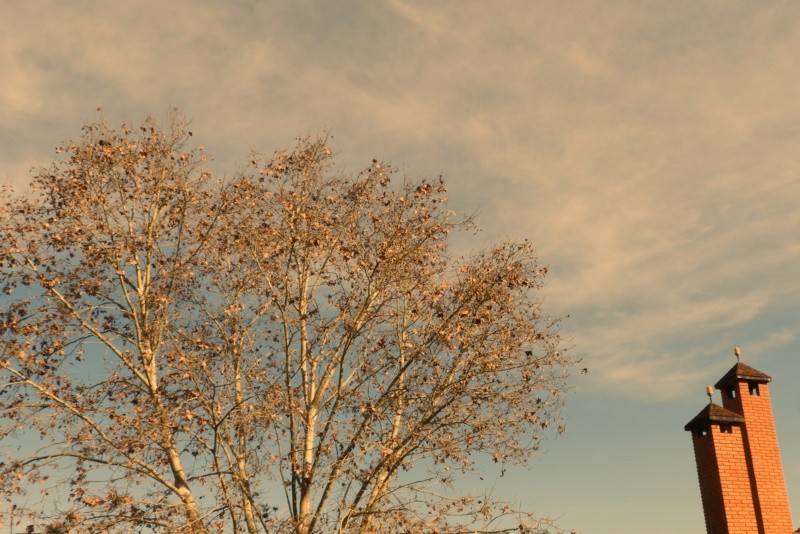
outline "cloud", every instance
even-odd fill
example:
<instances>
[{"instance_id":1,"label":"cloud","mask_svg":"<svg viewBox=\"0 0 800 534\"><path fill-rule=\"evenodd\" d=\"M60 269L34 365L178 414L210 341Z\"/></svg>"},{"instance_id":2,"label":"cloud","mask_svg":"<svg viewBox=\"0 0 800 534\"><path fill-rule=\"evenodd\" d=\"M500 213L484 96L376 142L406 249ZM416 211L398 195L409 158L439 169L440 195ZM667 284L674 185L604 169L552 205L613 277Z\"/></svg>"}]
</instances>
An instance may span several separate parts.
<instances>
[{"instance_id":1,"label":"cloud","mask_svg":"<svg viewBox=\"0 0 800 534\"><path fill-rule=\"evenodd\" d=\"M18 120L39 110L43 104L42 87L43 74L21 59L21 43L11 34L4 34L0 39L0 70L4 75L5 82L0 89L0 100L5 103L0 110L0 120L5 121Z\"/></svg>"},{"instance_id":2,"label":"cloud","mask_svg":"<svg viewBox=\"0 0 800 534\"><path fill-rule=\"evenodd\" d=\"M440 33L445 31L445 26L440 17L432 13L423 9L421 5L415 5L409 2L405 2L401 0L390 0L389 5L400 15L426 31L432 33Z\"/></svg>"},{"instance_id":3,"label":"cloud","mask_svg":"<svg viewBox=\"0 0 800 534\"><path fill-rule=\"evenodd\" d=\"M102 106L110 123L135 120L179 104L192 119L196 136L216 155L219 172L233 172L251 149L266 151L290 143L295 135L332 129L341 164L356 170L373 157L388 159L416 175L446 174L455 208L478 211L487 236L533 237L552 273L546 296L554 311L574 314L578 340L588 358L605 362L603 380L634 376L645 385L669 372L695 374L697 361L664 348L675 340L691 340L708 350L714 341L698 339L700 329L709 337L752 325L798 296L800 165L797 157L800 75L794 64L800 41L800 7L717 3L651 5L591 2L560 4L390 1L337 4L310 2L239 2L144 1L134 5L81 2L69 6L35 1L0 5L0 65L5 81L0 90L0 180L22 185L29 166L52 157L52 145L71 135Z\"/></svg>"}]
</instances>

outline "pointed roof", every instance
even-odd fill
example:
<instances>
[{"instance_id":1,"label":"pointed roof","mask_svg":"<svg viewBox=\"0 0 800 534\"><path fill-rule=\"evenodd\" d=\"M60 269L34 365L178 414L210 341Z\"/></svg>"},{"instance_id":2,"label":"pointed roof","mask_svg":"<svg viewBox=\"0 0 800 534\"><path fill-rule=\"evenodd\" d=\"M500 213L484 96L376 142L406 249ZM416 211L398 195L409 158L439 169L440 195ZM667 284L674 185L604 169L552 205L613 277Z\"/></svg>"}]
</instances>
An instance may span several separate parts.
<instances>
[{"instance_id":1,"label":"pointed roof","mask_svg":"<svg viewBox=\"0 0 800 534\"><path fill-rule=\"evenodd\" d=\"M733 384L740 381L752 381L762 383L767 383L771 381L771 377L762 372L755 369L743 363L738 362L715 384L715 388L720 389L725 386Z\"/></svg>"},{"instance_id":2,"label":"pointed roof","mask_svg":"<svg viewBox=\"0 0 800 534\"><path fill-rule=\"evenodd\" d=\"M742 424L745 420L743 416L735 412L726 409L714 403L710 403L697 414L690 422L685 425L684 429L687 431L706 428L712 424Z\"/></svg>"}]
</instances>

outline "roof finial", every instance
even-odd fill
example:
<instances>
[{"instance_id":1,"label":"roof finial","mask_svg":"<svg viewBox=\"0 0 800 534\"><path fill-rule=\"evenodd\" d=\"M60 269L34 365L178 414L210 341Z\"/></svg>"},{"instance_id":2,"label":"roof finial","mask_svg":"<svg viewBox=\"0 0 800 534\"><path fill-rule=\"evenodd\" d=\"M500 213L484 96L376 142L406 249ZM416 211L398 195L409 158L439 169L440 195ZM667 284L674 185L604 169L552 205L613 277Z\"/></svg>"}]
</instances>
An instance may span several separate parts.
<instances>
[{"instance_id":1,"label":"roof finial","mask_svg":"<svg viewBox=\"0 0 800 534\"><path fill-rule=\"evenodd\" d=\"M734 346L734 353L737 359L737 363L739 363L740 360L741 350L737 345L735 348Z\"/></svg>"},{"instance_id":2,"label":"roof finial","mask_svg":"<svg viewBox=\"0 0 800 534\"><path fill-rule=\"evenodd\" d=\"M713 403L712 402L712 398L714 389L713 386L709 385L708 385L706 389L706 394L708 395L709 399L709 404Z\"/></svg>"}]
</instances>

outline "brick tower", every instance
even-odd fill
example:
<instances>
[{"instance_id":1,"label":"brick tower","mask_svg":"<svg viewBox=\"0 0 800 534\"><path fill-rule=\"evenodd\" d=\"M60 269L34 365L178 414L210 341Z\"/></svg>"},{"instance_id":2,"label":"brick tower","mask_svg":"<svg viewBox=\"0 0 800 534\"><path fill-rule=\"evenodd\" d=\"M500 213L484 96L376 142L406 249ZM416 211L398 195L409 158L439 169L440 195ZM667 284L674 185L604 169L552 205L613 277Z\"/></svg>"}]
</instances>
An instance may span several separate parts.
<instances>
[{"instance_id":1,"label":"brick tower","mask_svg":"<svg viewBox=\"0 0 800 534\"><path fill-rule=\"evenodd\" d=\"M685 426L685 430L691 431L707 531L710 534L787 534L794 532L785 484L767 384L772 380L769 376L738 361L714 386L722 392L723 406L711 403ZM713 391L709 385L709 398Z\"/></svg>"}]
</instances>

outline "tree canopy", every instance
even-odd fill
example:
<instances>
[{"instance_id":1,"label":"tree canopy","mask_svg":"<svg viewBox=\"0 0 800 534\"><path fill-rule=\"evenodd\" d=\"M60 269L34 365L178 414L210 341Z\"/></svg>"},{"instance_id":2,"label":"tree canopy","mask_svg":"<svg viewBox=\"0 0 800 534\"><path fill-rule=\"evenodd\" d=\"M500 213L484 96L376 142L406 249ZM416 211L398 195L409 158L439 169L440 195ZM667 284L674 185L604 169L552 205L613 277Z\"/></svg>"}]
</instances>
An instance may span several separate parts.
<instances>
[{"instance_id":1,"label":"tree canopy","mask_svg":"<svg viewBox=\"0 0 800 534\"><path fill-rule=\"evenodd\" d=\"M176 111L163 127L150 117L137 126L111 127L101 121L85 125L79 138L61 145L56 162L35 172L30 194L6 197L0 208L0 471L3 495L22 515L25 501L50 528L76 532L307 533L317 532L502 531L497 518L512 515L520 531L537 531L538 520L493 500L486 488L454 484L483 458L506 465L526 463L548 432L560 432L565 377L574 363L558 331L558 320L545 314L540 290L546 273L530 242L504 242L460 257L448 250L448 235L471 228L472 218L450 212L443 180L401 178L391 167L375 159L358 174L337 169L326 137L300 138L293 148L268 155L254 153L248 166L226 180L211 174L203 146L195 146L186 122Z\"/></svg>"}]
</instances>

